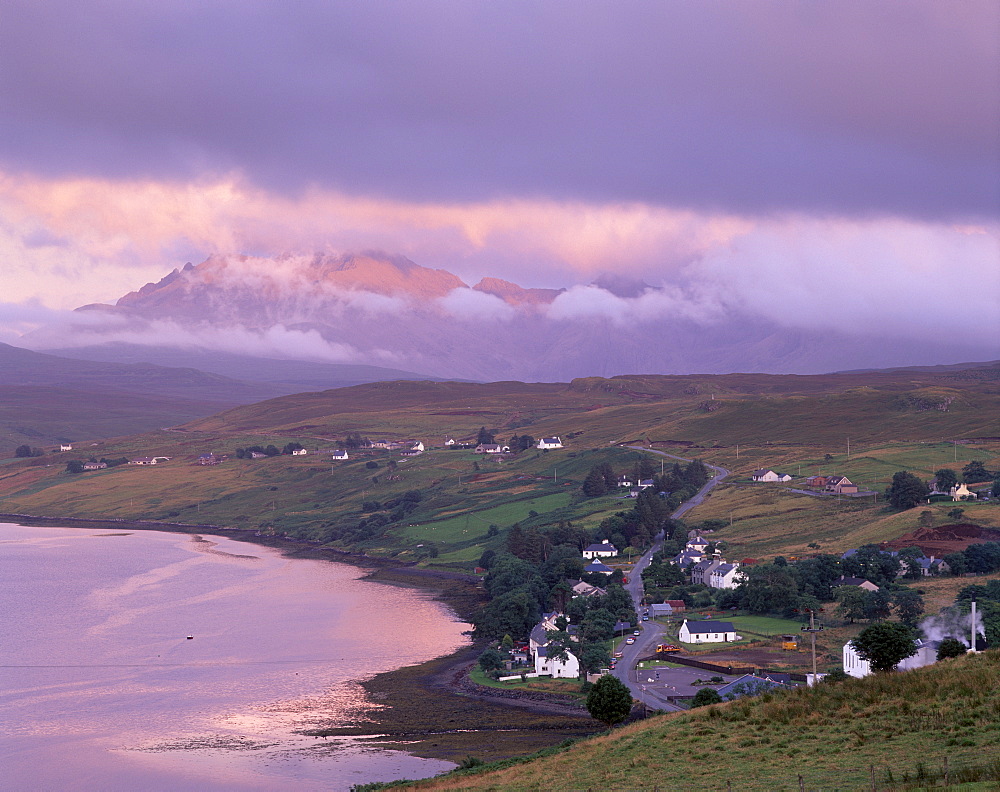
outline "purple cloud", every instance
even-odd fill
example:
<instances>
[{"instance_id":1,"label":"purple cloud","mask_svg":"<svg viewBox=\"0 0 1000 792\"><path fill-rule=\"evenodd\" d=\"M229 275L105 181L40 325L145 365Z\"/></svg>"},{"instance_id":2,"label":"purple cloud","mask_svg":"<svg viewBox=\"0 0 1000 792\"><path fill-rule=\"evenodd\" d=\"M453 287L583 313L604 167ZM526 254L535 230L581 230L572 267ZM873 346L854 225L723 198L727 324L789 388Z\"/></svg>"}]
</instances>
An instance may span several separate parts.
<instances>
[{"instance_id":1,"label":"purple cloud","mask_svg":"<svg viewBox=\"0 0 1000 792\"><path fill-rule=\"evenodd\" d=\"M853 215L890 214L949 219L995 215L998 205L1000 86L997 70L1000 11L994 2L686 3L625 4L606 2L365 4L230 2L144 4L10 1L0 30L0 102L5 108L0 167L13 172L186 179L236 170L258 185L295 194L309 185L398 200L466 201L525 195L596 202L627 201L747 214L790 210Z\"/></svg>"}]
</instances>

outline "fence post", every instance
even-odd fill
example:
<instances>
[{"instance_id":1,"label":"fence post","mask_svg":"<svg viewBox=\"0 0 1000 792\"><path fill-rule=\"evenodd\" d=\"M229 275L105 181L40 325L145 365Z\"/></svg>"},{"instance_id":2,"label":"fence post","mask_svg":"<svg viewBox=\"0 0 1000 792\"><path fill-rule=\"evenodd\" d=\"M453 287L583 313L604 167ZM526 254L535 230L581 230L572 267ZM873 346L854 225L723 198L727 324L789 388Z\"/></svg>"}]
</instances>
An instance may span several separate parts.
<instances>
[{"instance_id":1,"label":"fence post","mask_svg":"<svg viewBox=\"0 0 1000 792\"><path fill-rule=\"evenodd\" d=\"M871 792L877 792L876 782L875 769L874 764L870 765L871 788Z\"/></svg>"},{"instance_id":2,"label":"fence post","mask_svg":"<svg viewBox=\"0 0 1000 792\"><path fill-rule=\"evenodd\" d=\"M944 783L946 787L949 786L949 761L948 756L944 756Z\"/></svg>"}]
</instances>

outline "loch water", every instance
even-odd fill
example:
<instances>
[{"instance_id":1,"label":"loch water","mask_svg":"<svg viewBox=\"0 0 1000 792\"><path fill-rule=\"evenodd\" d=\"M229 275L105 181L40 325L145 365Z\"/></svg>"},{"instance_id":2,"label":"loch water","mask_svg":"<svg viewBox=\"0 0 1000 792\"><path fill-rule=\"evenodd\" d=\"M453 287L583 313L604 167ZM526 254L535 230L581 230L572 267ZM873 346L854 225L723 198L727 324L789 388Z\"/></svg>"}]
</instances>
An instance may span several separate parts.
<instances>
[{"instance_id":1,"label":"loch water","mask_svg":"<svg viewBox=\"0 0 1000 792\"><path fill-rule=\"evenodd\" d=\"M342 563L286 558L277 550L216 536L0 524L0 745L4 790L347 790L354 784L434 775L453 765L375 746L364 740L306 738L300 730L364 719L379 703L368 699L358 680L449 653L467 642L467 625L422 591L363 581L364 571Z\"/></svg>"}]
</instances>

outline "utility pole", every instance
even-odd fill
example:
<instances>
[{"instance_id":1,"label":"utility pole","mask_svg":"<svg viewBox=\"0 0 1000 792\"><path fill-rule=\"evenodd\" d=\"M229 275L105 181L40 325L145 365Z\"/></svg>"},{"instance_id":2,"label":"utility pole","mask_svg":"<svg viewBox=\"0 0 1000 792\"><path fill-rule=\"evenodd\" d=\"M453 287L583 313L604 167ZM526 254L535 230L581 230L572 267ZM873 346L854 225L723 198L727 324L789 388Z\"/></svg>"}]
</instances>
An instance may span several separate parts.
<instances>
[{"instance_id":1,"label":"utility pole","mask_svg":"<svg viewBox=\"0 0 1000 792\"><path fill-rule=\"evenodd\" d=\"M812 677L813 685L817 683L816 645L816 632L822 631L824 628L821 623L817 628L815 621L815 611L809 610L810 621L808 627L803 625L802 630L811 634L811 643L812 665L813 673Z\"/></svg>"},{"instance_id":2,"label":"utility pole","mask_svg":"<svg viewBox=\"0 0 1000 792\"><path fill-rule=\"evenodd\" d=\"M847 441L847 454L848 460L850 457L850 440L848 436Z\"/></svg>"}]
</instances>

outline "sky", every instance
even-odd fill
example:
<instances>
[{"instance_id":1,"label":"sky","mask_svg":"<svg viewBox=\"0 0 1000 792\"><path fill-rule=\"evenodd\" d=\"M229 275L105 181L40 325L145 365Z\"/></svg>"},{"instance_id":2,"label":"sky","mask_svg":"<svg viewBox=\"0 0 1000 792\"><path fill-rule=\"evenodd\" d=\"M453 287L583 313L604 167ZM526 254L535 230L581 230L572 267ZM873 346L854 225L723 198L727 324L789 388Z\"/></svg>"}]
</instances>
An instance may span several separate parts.
<instances>
[{"instance_id":1,"label":"sky","mask_svg":"<svg viewBox=\"0 0 1000 792\"><path fill-rule=\"evenodd\" d=\"M697 305L725 305L788 327L885 333L917 343L976 335L1000 344L1000 8L993 0L726 1L383 2L213 0L157 3L6 0L0 13L0 340L8 341L85 303L110 302L181 265L219 254L278 255L381 250L455 273L470 285L487 275L534 287L561 287L619 313L681 310L675 301L625 301L587 285L608 272L662 288Z\"/></svg>"}]
</instances>

